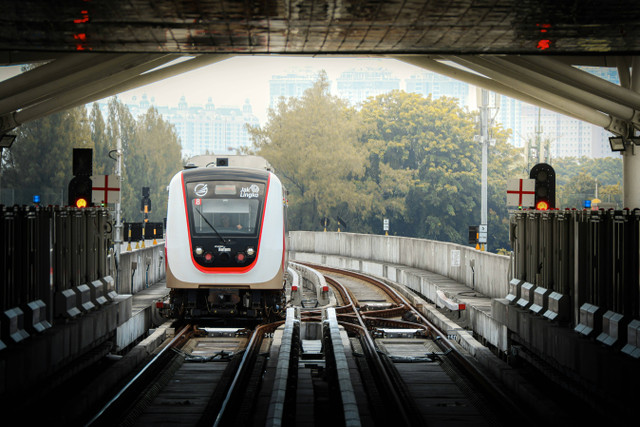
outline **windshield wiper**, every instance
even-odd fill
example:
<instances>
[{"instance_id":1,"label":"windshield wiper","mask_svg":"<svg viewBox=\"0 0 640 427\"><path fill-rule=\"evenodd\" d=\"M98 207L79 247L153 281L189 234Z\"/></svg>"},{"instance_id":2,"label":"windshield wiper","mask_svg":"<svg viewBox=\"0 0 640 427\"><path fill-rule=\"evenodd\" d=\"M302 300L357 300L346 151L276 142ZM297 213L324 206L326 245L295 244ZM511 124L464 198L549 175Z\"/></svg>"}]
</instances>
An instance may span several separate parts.
<instances>
[{"instance_id":1,"label":"windshield wiper","mask_svg":"<svg viewBox=\"0 0 640 427\"><path fill-rule=\"evenodd\" d=\"M229 244L227 242L222 236L215 228L206 218L201 212L201 211L196 208L195 209L195 210L202 218L205 222L216 234L220 239L224 245L225 245Z\"/></svg>"}]
</instances>

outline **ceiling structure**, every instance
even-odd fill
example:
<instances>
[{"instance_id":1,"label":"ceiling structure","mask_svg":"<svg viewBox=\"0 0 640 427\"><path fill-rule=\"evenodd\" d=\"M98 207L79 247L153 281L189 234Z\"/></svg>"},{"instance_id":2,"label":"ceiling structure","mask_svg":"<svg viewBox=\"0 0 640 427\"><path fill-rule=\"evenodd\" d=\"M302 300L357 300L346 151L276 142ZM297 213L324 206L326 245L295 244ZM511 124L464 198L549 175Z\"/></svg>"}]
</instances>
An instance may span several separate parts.
<instances>
[{"instance_id":1,"label":"ceiling structure","mask_svg":"<svg viewBox=\"0 0 640 427\"><path fill-rule=\"evenodd\" d=\"M96 52L274 54L386 54L390 52L406 54L534 54L543 51L558 54L624 54L640 51L640 2L627 0L242 0L238 1L218 0L5 0L0 18L0 49L4 63L12 61L11 53L91 51Z\"/></svg>"},{"instance_id":2,"label":"ceiling structure","mask_svg":"<svg viewBox=\"0 0 640 427\"><path fill-rule=\"evenodd\" d=\"M0 65L42 62L46 64L0 84L0 136L27 121L140 86L236 55L386 55L561 113L593 123L627 138L640 126L640 73L631 73L640 48L640 1L618 0L259 0L228 1L208 0L34 0L6 1L0 17ZM594 78L571 64L616 66L623 84L619 86ZM192 59L175 65L174 61L188 56Z\"/></svg>"}]
</instances>

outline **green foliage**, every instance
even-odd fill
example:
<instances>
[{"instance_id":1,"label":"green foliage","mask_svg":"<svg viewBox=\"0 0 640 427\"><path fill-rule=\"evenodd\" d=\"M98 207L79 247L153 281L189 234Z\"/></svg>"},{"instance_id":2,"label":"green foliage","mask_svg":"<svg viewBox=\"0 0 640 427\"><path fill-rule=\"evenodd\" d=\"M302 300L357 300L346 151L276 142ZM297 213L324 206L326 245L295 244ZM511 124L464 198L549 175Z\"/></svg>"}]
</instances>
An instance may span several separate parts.
<instances>
[{"instance_id":1,"label":"green foliage","mask_svg":"<svg viewBox=\"0 0 640 427\"><path fill-rule=\"evenodd\" d=\"M597 182L599 199L608 203L613 203L621 208L623 195L621 184L623 180L622 171L622 158L583 158L568 157L555 159L552 164L556 173L557 207L582 208L583 200L595 198Z\"/></svg>"},{"instance_id":2,"label":"green foliage","mask_svg":"<svg viewBox=\"0 0 640 427\"><path fill-rule=\"evenodd\" d=\"M116 97L109 102L109 113L104 140L108 142L102 150L102 154L117 148L117 139L121 138L123 161L121 198L123 217L128 222L141 222L144 216L140 210L142 194L142 187L149 187L152 209L148 220L160 222L166 215L167 199L166 189L172 176L182 168L179 139L172 125L164 121L157 111L152 107L137 122L132 116L127 106L120 102ZM104 165L105 171L109 169L108 163L115 170L115 161L103 156L100 160Z\"/></svg>"},{"instance_id":3,"label":"green foliage","mask_svg":"<svg viewBox=\"0 0 640 427\"><path fill-rule=\"evenodd\" d=\"M379 184L378 194L382 194L382 213L389 213L387 199L398 208L392 210L395 214L390 220L398 234L441 240L461 242L467 223L472 224L476 222L472 218L476 203L473 194L479 192L478 180L474 177L478 175L479 155L478 144L473 140L474 128L472 117L458 106L454 100L446 98L434 100L415 94L395 91L370 100L360 110L368 130L364 136L365 146L379 158L381 163L388 168L386 176L382 174L374 175L376 169L372 169L369 177ZM403 184L392 190L394 182ZM376 223L375 219L371 218L369 223ZM379 166L380 172L385 169Z\"/></svg>"},{"instance_id":4,"label":"green foliage","mask_svg":"<svg viewBox=\"0 0 640 427\"><path fill-rule=\"evenodd\" d=\"M144 116L140 117L137 123L137 143L129 148L127 162L130 166L127 170L127 187L134 200L133 206L127 205L125 211L128 218L140 217L140 199L142 195L142 187L149 187L152 204L152 211L149 216L151 221L160 221L166 216L167 206L167 187L172 177L182 169L181 148L175 129L172 125L164 121L159 113L154 108L150 108Z\"/></svg>"},{"instance_id":5,"label":"green foliage","mask_svg":"<svg viewBox=\"0 0 640 427\"><path fill-rule=\"evenodd\" d=\"M364 173L366 154L360 147L359 138L360 127L356 113L343 101L329 94L329 83L325 74L321 74L318 81L299 99L281 100L275 109L269 109L269 122L263 127L250 127L249 131L254 141L256 152L268 160L282 179L289 192L289 200L294 201L290 206L289 223L291 228L305 230L319 229L321 217L339 215L348 222L360 215L359 209L365 209L372 204L372 196L359 190L359 179Z\"/></svg>"},{"instance_id":6,"label":"green foliage","mask_svg":"<svg viewBox=\"0 0 640 427\"><path fill-rule=\"evenodd\" d=\"M181 149L175 130L152 108L136 122L127 107L115 97L109 103L109 112L106 123L97 104L92 105L89 115L84 106L57 113L23 125L17 129L17 138L10 150L4 149L2 167L2 203L29 204L33 194L41 195L42 204L67 205L68 182L72 179L72 160L73 148L93 148L93 175L113 175L116 170L115 152L111 158L108 153L116 149L118 137L122 140L123 156L122 203L123 217L128 221L141 221L140 204L142 187L150 187L152 204L151 221L161 221L166 214L167 193L166 189L172 176L182 168Z\"/></svg>"},{"instance_id":7,"label":"green foliage","mask_svg":"<svg viewBox=\"0 0 640 427\"><path fill-rule=\"evenodd\" d=\"M381 215L389 218L396 234L467 244L468 225L477 225L480 221L480 191L481 147L473 138L476 132L474 116L461 108L454 99L443 97L435 100L418 95L395 91L369 100L362 108L361 113L367 130L364 135L365 145L371 152L368 176L377 186L374 191L383 197L377 200L376 214L368 220L372 232L380 232ZM508 246L508 214L506 208L506 178L522 167L517 151L506 143L508 134L501 129L492 129L492 137L496 142L489 152L488 196L489 247Z\"/></svg>"},{"instance_id":8,"label":"green foliage","mask_svg":"<svg viewBox=\"0 0 640 427\"><path fill-rule=\"evenodd\" d=\"M68 183L72 176L72 160L73 148L92 148L90 128L86 119L86 109L82 106L48 116L25 124L16 129L17 136L11 148L3 150L2 175L2 204L31 204L33 194L41 195L41 204L67 205L67 189Z\"/></svg>"},{"instance_id":9,"label":"green foliage","mask_svg":"<svg viewBox=\"0 0 640 427\"><path fill-rule=\"evenodd\" d=\"M414 94L396 91L370 99L356 112L339 99L329 95L327 77L322 74L315 85L300 98L280 102L277 108L270 110L268 124L250 129L256 152L267 158L290 191L290 227L294 229L321 230L320 219L325 216L333 218L329 229L337 229L336 219L338 215L348 223L348 231L367 233L382 233L383 217L390 220L391 234L427 238L467 244L468 226L480 223L480 184L481 148L475 140L475 117L461 108L455 100L446 98L433 99ZM507 133L500 129L492 129L493 137L497 142L489 152L489 244L491 248L508 247L508 217L506 207L506 178L523 169L522 155L506 143Z\"/></svg>"}]
</instances>

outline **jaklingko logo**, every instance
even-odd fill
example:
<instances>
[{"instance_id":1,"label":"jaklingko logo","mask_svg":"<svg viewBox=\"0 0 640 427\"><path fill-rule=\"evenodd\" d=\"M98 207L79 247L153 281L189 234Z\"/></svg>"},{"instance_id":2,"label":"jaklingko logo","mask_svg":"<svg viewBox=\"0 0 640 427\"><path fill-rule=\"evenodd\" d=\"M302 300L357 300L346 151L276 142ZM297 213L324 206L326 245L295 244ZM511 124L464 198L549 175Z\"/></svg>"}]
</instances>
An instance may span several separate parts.
<instances>
[{"instance_id":1,"label":"jaklingko logo","mask_svg":"<svg viewBox=\"0 0 640 427\"><path fill-rule=\"evenodd\" d=\"M255 184L252 185L248 187L242 187L240 193L240 197L243 198L255 198L259 197L259 186Z\"/></svg>"}]
</instances>

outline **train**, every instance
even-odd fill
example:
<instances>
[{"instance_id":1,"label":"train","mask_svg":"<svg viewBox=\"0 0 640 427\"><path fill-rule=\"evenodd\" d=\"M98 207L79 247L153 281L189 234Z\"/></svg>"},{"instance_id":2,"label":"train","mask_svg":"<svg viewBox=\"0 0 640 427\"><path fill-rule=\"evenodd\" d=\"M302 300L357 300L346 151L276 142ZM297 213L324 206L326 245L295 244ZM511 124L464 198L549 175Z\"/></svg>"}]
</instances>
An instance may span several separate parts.
<instances>
[{"instance_id":1,"label":"train","mask_svg":"<svg viewBox=\"0 0 640 427\"><path fill-rule=\"evenodd\" d=\"M164 304L166 317L185 319L216 319L234 317L261 319L277 318L282 312L285 302L284 287L288 261L286 247L287 219L287 193L282 183L266 160L258 156L206 156L191 157L186 167L171 179L168 189L168 203L165 238L166 284L170 291L168 304Z\"/></svg>"}]
</instances>

